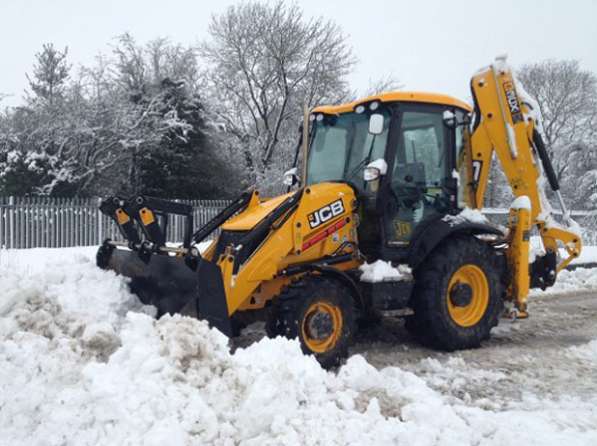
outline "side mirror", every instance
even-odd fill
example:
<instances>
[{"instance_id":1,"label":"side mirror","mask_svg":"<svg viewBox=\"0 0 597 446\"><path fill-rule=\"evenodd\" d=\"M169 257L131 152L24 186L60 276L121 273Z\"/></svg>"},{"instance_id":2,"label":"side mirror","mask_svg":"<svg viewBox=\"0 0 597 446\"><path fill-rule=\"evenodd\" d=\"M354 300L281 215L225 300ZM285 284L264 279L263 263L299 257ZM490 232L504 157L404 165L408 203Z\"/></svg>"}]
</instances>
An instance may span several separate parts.
<instances>
[{"instance_id":1,"label":"side mirror","mask_svg":"<svg viewBox=\"0 0 597 446\"><path fill-rule=\"evenodd\" d=\"M471 119L469 114L461 114L463 113L456 114L450 110L445 110L443 113L443 121L446 126L451 129L455 128L459 126L465 126L470 125Z\"/></svg>"},{"instance_id":2,"label":"side mirror","mask_svg":"<svg viewBox=\"0 0 597 446\"><path fill-rule=\"evenodd\" d=\"M383 114L375 113L370 115L369 122L369 130L368 128L369 133L375 135L379 135L383 132L384 122L384 118Z\"/></svg>"},{"instance_id":3,"label":"side mirror","mask_svg":"<svg viewBox=\"0 0 597 446\"><path fill-rule=\"evenodd\" d=\"M457 123L456 115L451 111L446 109L443 113L443 121L446 126L451 129L455 128Z\"/></svg>"},{"instance_id":4,"label":"side mirror","mask_svg":"<svg viewBox=\"0 0 597 446\"><path fill-rule=\"evenodd\" d=\"M298 175L298 168L294 167L283 173L283 184L290 187L295 185L295 184L299 183L300 179Z\"/></svg>"},{"instance_id":5,"label":"side mirror","mask_svg":"<svg viewBox=\"0 0 597 446\"><path fill-rule=\"evenodd\" d=\"M366 166L363 172L364 180L367 182L371 182L379 179L383 175L387 174L387 164L385 160L380 158L373 161Z\"/></svg>"}]
</instances>

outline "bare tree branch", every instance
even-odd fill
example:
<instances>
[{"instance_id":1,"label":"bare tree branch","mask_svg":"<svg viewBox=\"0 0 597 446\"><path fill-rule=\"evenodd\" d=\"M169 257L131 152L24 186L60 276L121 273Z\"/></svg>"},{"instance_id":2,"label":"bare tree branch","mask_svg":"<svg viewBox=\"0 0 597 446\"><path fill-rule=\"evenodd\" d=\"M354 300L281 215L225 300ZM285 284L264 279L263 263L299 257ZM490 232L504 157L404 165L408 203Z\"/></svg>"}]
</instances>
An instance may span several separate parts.
<instances>
[{"instance_id":1,"label":"bare tree branch","mask_svg":"<svg viewBox=\"0 0 597 446\"><path fill-rule=\"evenodd\" d=\"M217 114L238 141L250 141L251 147L242 146L242 151L249 154L248 164L257 169L254 175L262 175L271 165L275 157L283 157L293 146L291 139L296 137L295 127L302 114L302 106L305 101L309 104L324 101L335 102L346 95L347 89L346 77L355 62L343 32L334 23L320 18L306 19L298 5L279 1L272 3L254 1L231 6L221 15L212 17L209 40L200 45L199 54L208 66L211 76L210 100L218 110Z\"/></svg>"}]
</instances>

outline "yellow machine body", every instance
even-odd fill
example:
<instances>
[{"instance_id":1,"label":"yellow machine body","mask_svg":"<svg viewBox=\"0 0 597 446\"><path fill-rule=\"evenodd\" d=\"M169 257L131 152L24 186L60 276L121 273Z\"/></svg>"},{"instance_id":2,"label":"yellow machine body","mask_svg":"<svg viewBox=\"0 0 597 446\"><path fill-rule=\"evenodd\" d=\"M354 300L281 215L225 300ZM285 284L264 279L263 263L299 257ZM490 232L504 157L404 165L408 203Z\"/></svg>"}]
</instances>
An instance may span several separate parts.
<instances>
[{"instance_id":1,"label":"yellow machine body","mask_svg":"<svg viewBox=\"0 0 597 446\"><path fill-rule=\"evenodd\" d=\"M385 132L384 155L392 164L400 146L406 147L404 134L399 135L403 111L429 106L440 120L435 135L444 131L443 139L454 138L459 125L463 141L461 153L452 158L454 172L444 172L440 182L425 184L423 211L442 199L447 199L445 215L434 215L437 231L429 230L412 243L398 240L395 245L404 245L409 265L416 269L425 256L433 256L443 240L466 233L476 243L478 234L493 234L494 242L505 256L507 283L504 299L513 301L522 317L526 316L527 298L533 275L539 274L529 265L530 235L533 227L537 228L550 260L544 263L541 279L550 286L558 272L580 254L582 240L571 224L566 226L555 223L543 190L543 168L546 164L531 105L525 100L508 66L499 61L476 73L471 80L474 108L460 100L441 94L410 92L383 93L346 104L317 107L305 116L302 172L303 182L293 192L263 200L256 191L239 200L192 236L189 228L182 247L168 248L160 231L160 219L169 212L191 217L192 208L176 203L139 197L133 202L113 198L102 205L102 211L113 218L127 239L127 243L107 241L98 253L98 264L132 277L132 287L158 307L160 313L177 311L188 302L198 301L198 312L227 334L231 334L230 319L238 313L245 314L269 308L280 294L303 276L315 275L310 293L317 294L319 283L324 294L316 301L305 301L306 308L292 307L287 303L276 309L286 315L292 308L306 318L299 326L278 332L300 337L311 352L323 355L337 343L342 344L343 333L335 332L324 338L321 334L322 327L350 327L352 310L347 310L322 277L332 275L351 290L365 260L359 220L371 214L382 214L387 207L389 185L383 182L385 175L403 177L406 164L397 162L391 173L383 158L371 168L377 177L358 189L349 174L367 165L358 163L355 170L347 163L343 171L349 178L307 182L310 138L308 119L335 122L347 115L357 118L368 106L370 115L385 106L388 125L374 133L371 128L360 135L369 154L362 162L369 163L378 136ZM447 290L448 308L453 320L463 331L483 322L488 333L491 328L484 320L486 309L492 307L489 276L472 259L451 277ZM459 199L463 199L469 208L482 209L494 153L499 161L518 203L510 210L506 235L486 225L458 223ZM220 231L207 250L200 255L190 241L201 241L216 230ZM384 242L376 252L377 258L392 260L390 244ZM133 221L152 242L142 242L134 232ZM410 305L417 296L411 298L412 280L402 307ZM282 315L280 324L292 325L296 319ZM163 295L174 288L177 298L168 300ZM389 285L391 299L402 284ZM403 221L397 216L393 226L402 228ZM456 114L463 115L464 122L456 123ZM568 254L560 260L560 247ZM367 204L367 197L373 197L374 205ZM452 157L443 153L439 161ZM456 148L454 140L445 147ZM409 224L403 234L410 234ZM355 289L352 298L361 292ZM472 115L472 127L467 125Z\"/></svg>"},{"instance_id":2,"label":"yellow machine body","mask_svg":"<svg viewBox=\"0 0 597 446\"><path fill-rule=\"evenodd\" d=\"M305 188L297 209L288 219L285 213L276 224L276 229L234 273L233 268L235 253L230 249L226 250L215 260L221 269L229 314L242 310L263 308L268 300L272 299L290 279L280 274L287 266L316 261L332 255L342 246L357 246L356 222L356 198L353 190L348 185L340 183L322 183ZM289 194L259 202L256 193L248 208L222 225L222 231L247 231L253 229L268 214L286 198ZM340 270L353 269L361 264L353 247L349 249L355 254L355 258L335 266Z\"/></svg>"},{"instance_id":3,"label":"yellow machine body","mask_svg":"<svg viewBox=\"0 0 597 446\"><path fill-rule=\"evenodd\" d=\"M529 209L512 209L509 217L510 243L507 252L510 267L509 298L514 301L522 312L526 312L526 302L530 280L528 259L530 230L536 225L546 251L559 258L559 247L568 254L557 263L556 274L568 265L572 260L580 255L581 239L577 231L556 223L551 216L551 208L544 191L546 184L533 141L537 124L536 119L537 111L532 115L529 103L524 101L517 89L517 83L510 69L503 63L496 63L477 72L470 81L476 103L477 125L471 135L466 158L468 178L465 194L469 207L482 208L489 177L492 158L495 152L515 197L529 197Z\"/></svg>"}]
</instances>

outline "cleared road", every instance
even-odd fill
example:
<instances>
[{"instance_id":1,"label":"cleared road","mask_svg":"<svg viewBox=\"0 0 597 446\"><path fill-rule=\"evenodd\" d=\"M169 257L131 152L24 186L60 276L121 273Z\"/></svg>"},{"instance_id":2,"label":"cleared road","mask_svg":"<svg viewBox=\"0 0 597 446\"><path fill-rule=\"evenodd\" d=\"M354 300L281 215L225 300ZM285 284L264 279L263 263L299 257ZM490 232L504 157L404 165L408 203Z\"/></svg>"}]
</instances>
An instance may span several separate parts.
<instances>
[{"instance_id":1,"label":"cleared road","mask_svg":"<svg viewBox=\"0 0 597 446\"><path fill-rule=\"evenodd\" d=\"M597 398L597 351L597 341L587 347L588 342L597 339L597 293L584 293L530 297L530 319L513 321L504 318L492 332L492 337L478 349L450 353L438 352L421 346L409 335L400 319L386 318L380 327L357 336L357 342L350 353L363 355L369 362L377 367L396 366L411 371L424 378L433 387L471 404L499 408L513 400L519 400L527 394L540 395L557 399L568 396L584 398Z\"/></svg>"}]
</instances>

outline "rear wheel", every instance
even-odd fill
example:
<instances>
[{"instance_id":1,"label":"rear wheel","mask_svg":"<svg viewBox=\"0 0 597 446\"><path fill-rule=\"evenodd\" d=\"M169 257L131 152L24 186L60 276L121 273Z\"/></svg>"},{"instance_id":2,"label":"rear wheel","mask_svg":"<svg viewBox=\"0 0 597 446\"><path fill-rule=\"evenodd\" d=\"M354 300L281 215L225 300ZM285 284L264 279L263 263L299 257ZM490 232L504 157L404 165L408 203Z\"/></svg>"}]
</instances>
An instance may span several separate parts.
<instances>
[{"instance_id":1,"label":"rear wheel","mask_svg":"<svg viewBox=\"0 0 597 446\"><path fill-rule=\"evenodd\" d=\"M414 314L405 326L425 343L437 348L450 351L454 350L478 347L482 340L489 338L490 331L497 323L503 307L502 286L500 279L500 266L497 255L491 247L473 236L459 236L443 242L415 272Z\"/></svg>"},{"instance_id":2,"label":"rear wheel","mask_svg":"<svg viewBox=\"0 0 597 446\"><path fill-rule=\"evenodd\" d=\"M276 300L271 319L268 323L268 335L274 335L279 334L291 339L298 338L304 353L314 355L323 367L327 368L337 366L348 354L348 350L355 328L355 315L353 298L349 289L339 281L319 276L312 275L303 278L287 287Z\"/></svg>"}]
</instances>

